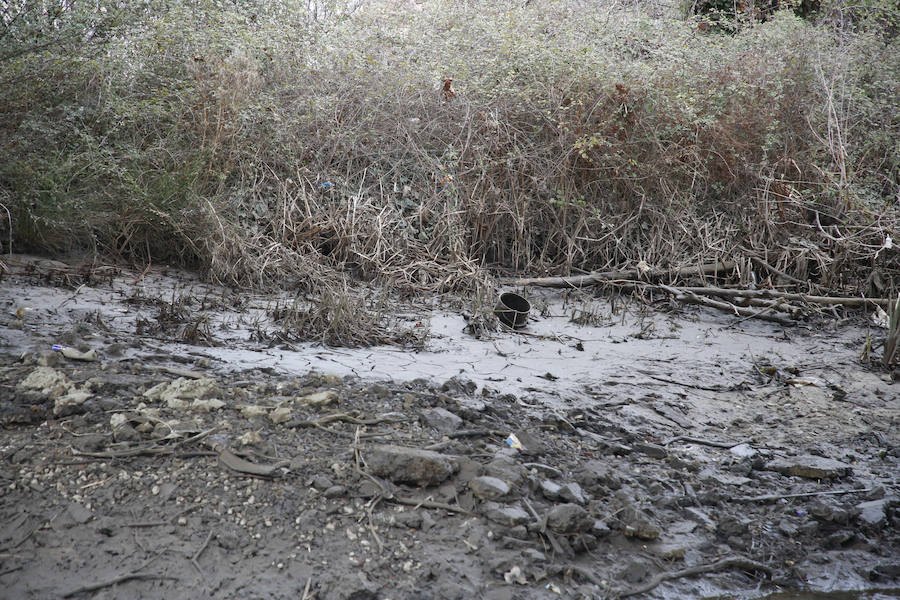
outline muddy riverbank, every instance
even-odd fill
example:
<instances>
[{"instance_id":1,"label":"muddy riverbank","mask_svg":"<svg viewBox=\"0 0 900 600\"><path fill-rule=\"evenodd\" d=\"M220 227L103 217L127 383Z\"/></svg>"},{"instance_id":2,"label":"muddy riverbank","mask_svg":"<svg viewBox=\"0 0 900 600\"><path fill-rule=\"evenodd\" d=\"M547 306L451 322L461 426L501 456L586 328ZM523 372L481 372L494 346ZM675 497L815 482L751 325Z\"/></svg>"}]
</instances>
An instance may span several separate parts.
<instances>
[{"instance_id":1,"label":"muddy riverbank","mask_svg":"<svg viewBox=\"0 0 900 600\"><path fill-rule=\"evenodd\" d=\"M900 587L900 443L900 395L892 377L859 361L869 332L862 318L811 322L787 328L698 311L652 312L592 297L536 296L533 317L525 331L468 332L464 313L423 304L396 307L396 320L421 341L417 350L388 346L349 350L278 339L274 309L292 298L242 294L211 286L182 273L108 271L85 282L66 264L20 259L3 278L0 289L0 436L0 583L9 598L468 598L759 597L796 591L895 590Z\"/></svg>"}]
</instances>

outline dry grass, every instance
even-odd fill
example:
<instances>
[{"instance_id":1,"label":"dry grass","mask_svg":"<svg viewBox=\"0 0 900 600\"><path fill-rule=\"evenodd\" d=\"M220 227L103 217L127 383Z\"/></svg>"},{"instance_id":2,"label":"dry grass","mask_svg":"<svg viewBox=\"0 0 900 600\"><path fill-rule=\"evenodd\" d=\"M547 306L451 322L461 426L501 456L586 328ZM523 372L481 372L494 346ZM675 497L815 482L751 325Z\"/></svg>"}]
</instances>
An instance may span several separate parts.
<instances>
[{"instance_id":1,"label":"dry grass","mask_svg":"<svg viewBox=\"0 0 900 600\"><path fill-rule=\"evenodd\" d=\"M281 327L274 335L282 341L312 341L335 347L356 347L388 344L414 348L422 346L428 335L428 326L423 323L408 325L400 323L391 308L390 299L384 294L363 296L345 283L341 285L320 285L316 297L297 299L287 306L275 306L269 314Z\"/></svg>"}]
</instances>

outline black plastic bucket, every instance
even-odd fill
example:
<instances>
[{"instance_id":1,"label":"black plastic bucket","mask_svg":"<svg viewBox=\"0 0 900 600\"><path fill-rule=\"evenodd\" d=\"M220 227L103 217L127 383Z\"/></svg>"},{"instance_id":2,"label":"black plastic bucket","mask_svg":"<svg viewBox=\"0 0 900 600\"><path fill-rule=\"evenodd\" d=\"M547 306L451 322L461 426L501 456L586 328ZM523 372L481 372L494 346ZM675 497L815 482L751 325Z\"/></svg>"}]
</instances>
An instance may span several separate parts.
<instances>
[{"instance_id":1,"label":"black plastic bucket","mask_svg":"<svg viewBox=\"0 0 900 600\"><path fill-rule=\"evenodd\" d=\"M531 307L529 302L524 297L512 292L506 292L501 294L495 307L494 311L500 321L509 326L516 329L524 327L526 325L529 312Z\"/></svg>"}]
</instances>

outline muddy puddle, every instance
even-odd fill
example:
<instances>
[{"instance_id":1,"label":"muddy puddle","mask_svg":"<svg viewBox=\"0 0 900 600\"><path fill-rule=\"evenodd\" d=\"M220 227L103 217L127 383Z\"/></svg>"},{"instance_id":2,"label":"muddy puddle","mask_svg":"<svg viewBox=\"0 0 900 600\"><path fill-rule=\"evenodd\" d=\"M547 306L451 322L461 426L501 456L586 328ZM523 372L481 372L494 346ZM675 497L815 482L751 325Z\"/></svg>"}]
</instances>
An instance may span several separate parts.
<instances>
[{"instance_id":1,"label":"muddy puddle","mask_svg":"<svg viewBox=\"0 0 900 600\"><path fill-rule=\"evenodd\" d=\"M468 332L465 311L422 302L396 306L396 320L419 332L423 347L331 348L279 339L272 310L293 302L291 294L244 294L206 284L186 273L111 271L84 284L73 266L20 257L0 284L2 380L0 384L0 485L0 582L17 598L603 598L621 597L822 599L896 597L900 582L900 444L900 395L892 378L859 360L870 332L863 317L810 322L787 328L700 311L661 312L600 298L529 292L533 316L523 331Z\"/></svg>"}]
</instances>

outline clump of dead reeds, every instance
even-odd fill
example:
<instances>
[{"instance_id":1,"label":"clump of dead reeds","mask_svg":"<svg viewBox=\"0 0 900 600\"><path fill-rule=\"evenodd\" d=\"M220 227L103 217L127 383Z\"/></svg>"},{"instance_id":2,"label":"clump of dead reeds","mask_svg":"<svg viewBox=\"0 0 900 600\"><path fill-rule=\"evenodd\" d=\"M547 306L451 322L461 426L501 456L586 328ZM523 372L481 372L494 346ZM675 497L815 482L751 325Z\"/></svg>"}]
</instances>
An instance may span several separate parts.
<instances>
[{"instance_id":1,"label":"clump of dead reeds","mask_svg":"<svg viewBox=\"0 0 900 600\"><path fill-rule=\"evenodd\" d=\"M277 305L270 311L270 315L280 328L275 334L277 338L286 341L318 342L326 346L339 347L356 347L378 345L397 345L407 347L421 347L428 335L428 328L422 324L408 325L400 323L391 309L389 298L384 294L363 294L344 284L319 284L314 295L295 299L290 305Z\"/></svg>"}]
</instances>

